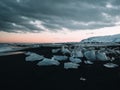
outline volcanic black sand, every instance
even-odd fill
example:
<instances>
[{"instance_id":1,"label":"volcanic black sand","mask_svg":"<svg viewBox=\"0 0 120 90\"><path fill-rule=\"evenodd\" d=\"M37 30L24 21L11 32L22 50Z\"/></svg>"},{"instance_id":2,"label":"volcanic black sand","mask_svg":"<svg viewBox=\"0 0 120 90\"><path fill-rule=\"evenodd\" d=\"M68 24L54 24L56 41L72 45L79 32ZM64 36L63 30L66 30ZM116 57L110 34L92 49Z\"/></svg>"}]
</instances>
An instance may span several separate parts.
<instances>
[{"instance_id":1,"label":"volcanic black sand","mask_svg":"<svg viewBox=\"0 0 120 90\"><path fill-rule=\"evenodd\" d=\"M45 90L47 89L52 90L52 89L59 90L57 89L65 90L63 89L70 90L77 90L75 89L84 90L120 90L120 67L110 69L103 66L103 63L97 62L95 64L91 65L80 64L80 65L79 69L69 69L67 70L63 68L63 64L62 61L60 66L43 66L41 67L36 65L37 62L26 62L25 59L26 55L22 53L19 53L19 54L3 56L0 56L0 90L14 90L12 89L19 90L17 89L24 90ZM41 49L39 48L35 48L33 49L29 49L24 51L30 51L35 52L39 54L45 54L47 58L48 57L51 57L51 53L50 49L52 48L45 48ZM85 81L79 79L82 77L86 79Z\"/></svg>"}]
</instances>

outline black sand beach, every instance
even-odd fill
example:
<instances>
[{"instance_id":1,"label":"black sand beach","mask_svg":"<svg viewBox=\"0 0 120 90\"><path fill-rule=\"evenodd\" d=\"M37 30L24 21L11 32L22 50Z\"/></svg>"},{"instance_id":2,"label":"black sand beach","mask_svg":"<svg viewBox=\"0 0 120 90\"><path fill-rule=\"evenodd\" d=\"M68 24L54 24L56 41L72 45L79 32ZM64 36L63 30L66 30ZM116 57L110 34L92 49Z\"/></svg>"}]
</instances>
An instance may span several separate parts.
<instances>
[{"instance_id":1,"label":"black sand beach","mask_svg":"<svg viewBox=\"0 0 120 90\"><path fill-rule=\"evenodd\" d=\"M90 65L80 64L80 65L79 69L71 69L65 70L63 67L63 63L59 66L44 66L40 67L35 64L38 62L26 62L25 59L26 55L23 53L19 53L14 55L0 56L0 90L14 90L12 89L19 90L17 89L24 90L36 90L55 89L55 90L59 89L64 90L64 89L69 90L77 90L75 89L84 90L119 90L120 88L120 67L115 68L111 69L105 68L102 63L98 62L94 63L96 64ZM47 57L51 57L50 48L44 48L42 49L38 48L34 48L32 49L22 50L25 51L30 51L35 52L39 54L46 54ZM87 80L80 80L81 77L85 78Z\"/></svg>"}]
</instances>

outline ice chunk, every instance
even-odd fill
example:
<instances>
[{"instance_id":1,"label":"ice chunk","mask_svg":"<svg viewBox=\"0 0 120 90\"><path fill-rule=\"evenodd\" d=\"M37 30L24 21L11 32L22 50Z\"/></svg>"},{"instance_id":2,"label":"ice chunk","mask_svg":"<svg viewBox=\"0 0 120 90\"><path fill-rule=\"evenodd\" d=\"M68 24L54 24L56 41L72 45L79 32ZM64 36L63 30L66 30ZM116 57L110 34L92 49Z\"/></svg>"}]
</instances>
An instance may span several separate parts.
<instances>
[{"instance_id":1,"label":"ice chunk","mask_svg":"<svg viewBox=\"0 0 120 90\"><path fill-rule=\"evenodd\" d=\"M86 64L92 64L94 63L88 60L83 62Z\"/></svg>"},{"instance_id":2,"label":"ice chunk","mask_svg":"<svg viewBox=\"0 0 120 90\"><path fill-rule=\"evenodd\" d=\"M62 47L61 52L64 54L70 54L70 50L66 48L63 46Z\"/></svg>"},{"instance_id":3,"label":"ice chunk","mask_svg":"<svg viewBox=\"0 0 120 90\"><path fill-rule=\"evenodd\" d=\"M78 58L83 57L83 53L82 52L77 50L73 50L71 54L71 56L76 57L80 57Z\"/></svg>"},{"instance_id":4,"label":"ice chunk","mask_svg":"<svg viewBox=\"0 0 120 90\"><path fill-rule=\"evenodd\" d=\"M60 50L61 49L52 49L52 53L58 53Z\"/></svg>"},{"instance_id":5,"label":"ice chunk","mask_svg":"<svg viewBox=\"0 0 120 90\"><path fill-rule=\"evenodd\" d=\"M53 59L44 58L44 59L36 64L39 66L49 66L54 65L58 66L60 64L59 61L57 61Z\"/></svg>"},{"instance_id":6,"label":"ice chunk","mask_svg":"<svg viewBox=\"0 0 120 90\"><path fill-rule=\"evenodd\" d=\"M86 78L82 77L80 77L81 82L82 81L86 81Z\"/></svg>"},{"instance_id":7,"label":"ice chunk","mask_svg":"<svg viewBox=\"0 0 120 90\"><path fill-rule=\"evenodd\" d=\"M35 61L44 59L44 56L43 56L35 53L30 52L26 53L26 55L30 55L26 57L25 60L28 61Z\"/></svg>"},{"instance_id":8,"label":"ice chunk","mask_svg":"<svg viewBox=\"0 0 120 90\"><path fill-rule=\"evenodd\" d=\"M69 60L74 63L81 63L82 61L82 60L78 58L70 57Z\"/></svg>"},{"instance_id":9,"label":"ice chunk","mask_svg":"<svg viewBox=\"0 0 120 90\"><path fill-rule=\"evenodd\" d=\"M93 61L97 60L96 59L95 51L96 52L95 50L90 50L92 51L87 51L84 53L84 57L85 56L87 60Z\"/></svg>"},{"instance_id":10,"label":"ice chunk","mask_svg":"<svg viewBox=\"0 0 120 90\"><path fill-rule=\"evenodd\" d=\"M105 53L103 52L97 52L96 55L96 59L101 61L105 61L109 60Z\"/></svg>"},{"instance_id":11,"label":"ice chunk","mask_svg":"<svg viewBox=\"0 0 120 90\"><path fill-rule=\"evenodd\" d=\"M64 61L68 59L68 57L67 56L55 55L52 57L56 60L60 61Z\"/></svg>"},{"instance_id":12,"label":"ice chunk","mask_svg":"<svg viewBox=\"0 0 120 90\"><path fill-rule=\"evenodd\" d=\"M76 53L76 57L83 57L83 53L81 51L77 51Z\"/></svg>"},{"instance_id":13,"label":"ice chunk","mask_svg":"<svg viewBox=\"0 0 120 90\"><path fill-rule=\"evenodd\" d=\"M67 69L74 68L72 69L76 69L81 65L74 63L70 62L66 62L65 64L64 62L64 68Z\"/></svg>"},{"instance_id":14,"label":"ice chunk","mask_svg":"<svg viewBox=\"0 0 120 90\"><path fill-rule=\"evenodd\" d=\"M120 54L120 50L116 50L116 53L119 54Z\"/></svg>"},{"instance_id":15,"label":"ice chunk","mask_svg":"<svg viewBox=\"0 0 120 90\"><path fill-rule=\"evenodd\" d=\"M118 67L118 65L113 63L107 63L103 65L108 68L113 68Z\"/></svg>"},{"instance_id":16,"label":"ice chunk","mask_svg":"<svg viewBox=\"0 0 120 90\"><path fill-rule=\"evenodd\" d=\"M29 55L33 53L34 52L26 52L25 55Z\"/></svg>"},{"instance_id":17,"label":"ice chunk","mask_svg":"<svg viewBox=\"0 0 120 90\"><path fill-rule=\"evenodd\" d=\"M110 61L114 61L116 59L113 57L112 56Z\"/></svg>"},{"instance_id":18,"label":"ice chunk","mask_svg":"<svg viewBox=\"0 0 120 90\"><path fill-rule=\"evenodd\" d=\"M84 52L88 51L87 50L87 49L83 47L81 51Z\"/></svg>"}]
</instances>

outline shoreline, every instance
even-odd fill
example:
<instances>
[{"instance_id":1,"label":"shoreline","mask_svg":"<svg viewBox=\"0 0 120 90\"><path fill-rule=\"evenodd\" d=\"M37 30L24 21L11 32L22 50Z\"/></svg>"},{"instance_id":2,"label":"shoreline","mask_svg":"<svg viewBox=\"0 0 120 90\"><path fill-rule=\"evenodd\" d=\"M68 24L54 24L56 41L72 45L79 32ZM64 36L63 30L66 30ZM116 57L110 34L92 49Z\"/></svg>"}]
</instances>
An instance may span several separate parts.
<instances>
[{"instance_id":1,"label":"shoreline","mask_svg":"<svg viewBox=\"0 0 120 90\"><path fill-rule=\"evenodd\" d=\"M90 89L95 90L103 90L110 89L115 90L120 89L119 82L120 84L120 67L111 69L106 68L103 66L98 62L92 65L89 65L81 64L79 68L77 69L70 69L66 70L63 68L63 64L61 61L61 65L57 66L38 66L36 65L37 61L33 62L26 62L25 59L26 55L22 53L18 54L17 54L5 56L0 56L0 79L0 86L1 90L8 89L30 89L34 90L39 89L77 89L86 90ZM31 48L24 51L31 51L40 54L46 54L48 58L49 57L52 57L51 56L50 52L51 48ZM87 81L83 81L79 79L81 78L85 78L86 80Z\"/></svg>"}]
</instances>

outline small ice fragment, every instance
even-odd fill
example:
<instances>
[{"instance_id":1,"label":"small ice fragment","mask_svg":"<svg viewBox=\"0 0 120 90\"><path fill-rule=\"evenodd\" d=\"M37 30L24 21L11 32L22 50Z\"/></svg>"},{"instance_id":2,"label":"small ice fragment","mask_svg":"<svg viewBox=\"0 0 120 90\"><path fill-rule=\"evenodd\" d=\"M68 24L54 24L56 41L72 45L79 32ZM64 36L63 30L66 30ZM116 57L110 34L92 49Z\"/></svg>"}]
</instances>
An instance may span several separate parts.
<instances>
[{"instance_id":1,"label":"small ice fragment","mask_svg":"<svg viewBox=\"0 0 120 90\"><path fill-rule=\"evenodd\" d=\"M86 81L86 78L82 77L80 77L81 82L82 81Z\"/></svg>"},{"instance_id":2,"label":"small ice fragment","mask_svg":"<svg viewBox=\"0 0 120 90\"><path fill-rule=\"evenodd\" d=\"M41 55L34 53L29 52L27 53L26 54L26 55L30 55L26 57L25 60L28 61L36 61L44 59L45 58Z\"/></svg>"},{"instance_id":3,"label":"small ice fragment","mask_svg":"<svg viewBox=\"0 0 120 90\"><path fill-rule=\"evenodd\" d=\"M110 61L114 61L115 59L113 56Z\"/></svg>"},{"instance_id":4,"label":"small ice fragment","mask_svg":"<svg viewBox=\"0 0 120 90\"><path fill-rule=\"evenodd\" d=\"M86 64L92 64L94 63L88 60L83 62Z\"/></svg>"},{"instance_id":5,"label":"small ice fragment","mask_svg":"<svg viewBox=\"0 0 120 90\"><path fill-rule=\"evenodd\" d=\"M82 60L78 58L70 57L69 60L74 63L81 63L82 61Z\"/></svg>"},{"instance_id":6,"label":"small ice fragment","mask_svg":"<svg viewBox=\"0 0 120 90\"><path fill-rule=\"evenodd\" d=\"M68 59L68 57L67 56L55 55L52 57L56 60L60 61L64 61Z\"/></svg>"},{"instance_id":7,"label":"small ice fragment","mask_svg":"<svg viewBox=\"0 0 120 90\"><path fill-rule=\"evenodd\" d=\"M118 65L113 63L107 63L103 65L108 68L113 68L118 67Z\"/></svg>"},{"instance_id":8,"label":"small ice fragment","mask_svg":"<svg viewBox=\"0 0 120 90\"><path fill-rule=\"evenodd\" d=\"M74 68L72 69L77 69L80 65L76 63L69 62L65 62L67 63L64 63L64 68L67 69Z\"/></svg>"},{"instance_id":9,"label":"small ice fragment","mask_svg":"<svg viewBox=\"0 0 120 90\"><path fill-rule=\"evenodd\" d=\"M36 64L39 66L49 66L54 65L58 66L60 63L60 62L53 59L44 58L44 59Z\"/></svg>"}]
</instances>

